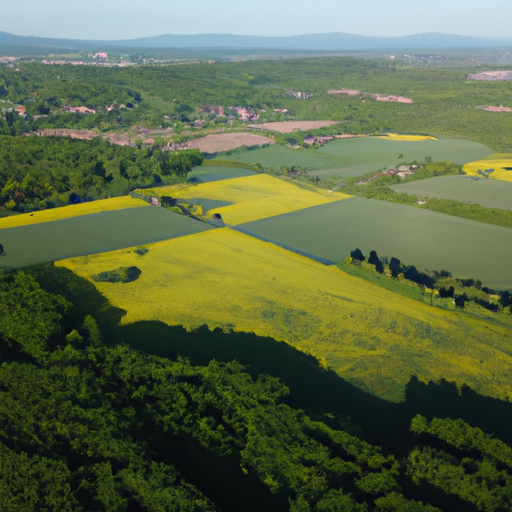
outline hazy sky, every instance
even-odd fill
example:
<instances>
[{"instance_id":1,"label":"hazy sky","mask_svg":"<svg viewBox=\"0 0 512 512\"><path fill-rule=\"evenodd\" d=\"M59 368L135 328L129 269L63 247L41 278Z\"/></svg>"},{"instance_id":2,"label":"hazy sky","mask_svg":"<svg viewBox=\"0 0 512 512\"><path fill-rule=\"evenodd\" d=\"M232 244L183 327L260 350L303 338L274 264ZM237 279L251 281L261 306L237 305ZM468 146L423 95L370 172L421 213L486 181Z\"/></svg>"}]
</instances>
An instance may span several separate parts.
<instances>
[{"instance_id":1,"label":"hazy sky","mask_svg":"<svg viewBox=\"0 0 512 512\"><path fill-rule=\"evenodd\" d=\"M255 35L293 35L309 33L340 32L365 35L395 36L432 32L489 37L511 38L512 0L320 0L152 0L148 1L118 0L3 0L0 10L0 30L20 35L90 39L126 39L165 34L229 33Z\"/></svg>"}]
</instances>

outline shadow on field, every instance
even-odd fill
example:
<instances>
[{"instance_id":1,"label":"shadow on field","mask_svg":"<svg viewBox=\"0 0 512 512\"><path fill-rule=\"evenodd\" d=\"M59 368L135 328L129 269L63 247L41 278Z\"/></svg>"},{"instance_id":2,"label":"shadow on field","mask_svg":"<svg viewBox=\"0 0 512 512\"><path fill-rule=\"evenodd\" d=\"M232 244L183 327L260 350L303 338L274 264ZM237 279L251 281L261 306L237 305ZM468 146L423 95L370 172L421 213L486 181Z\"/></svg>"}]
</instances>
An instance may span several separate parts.
<instances>
[{"instance_id":1,"label":"shadow on field","mask_svg":"<svg viewBox=\"0 0 512 512\"><path fill-rule=\"evenodd\" d=\"M335 428L343 428L399 457L404 456L418 441L409 431L411 419L418 413L427 417L460 418L512 445L512 403L480 395L465 385L458 389L456 385L443 380L426 384L412 376L405 390L405 400L400 403L393 403L369 394L349 383L332 371L323 369L315 358L303 353L284 343L250 333L238 332L224 332L220 329L211 330L205 325L189 333L182 326L169 326L160 322L146 321L120 326L120 321L125 311L115 307L88 281L74 274L68 269L46 265L27 269L46 291L62 295L74 305L69 312L68 322L75 326L81 324L85 315L89 314L95 318L106 340L115 343L124 343L137 350L175 360L179 356L187 358L195 365L205 365L212 359L225 362L236 360L246 366L246 370L254 377L261 373L277 376L289 389L290 393L285 400L291 406L302 409L313 418L321 420Z\"/></svg>"},{"instance_id":2,"label":"shadow on field","mask_svg":"<svg viewBox=\"0 0 512 512\"><path fill-rule=\"evenodd\" d=\"M218 329L211 331L205 325L190 333L180 326L170 327L159 322L139 322L118 328L119 340L140 351L174 359L179 355L188 358L192 364L203 365L214 359L227 362L235 359L246 366L246 370L254 377L261 373L277 376L291 391L285 400L290 406L305 410L307 414L336 428L342 428L362 436L365 440L399 456L404 456L418 441L409 431L410 421L417 413L427 417L460 418L472 425L494 434L508 444L512 444L512 404L488 397L482 396L464 385L459 392L456 384L445 381L423 383L413 376L406 387L404 401L397 404L375 397L354 386L340 377L335 372L321 368L316 359L303 353L284 343L250 333L226 332Z\"/></svg>"}]
</instances>

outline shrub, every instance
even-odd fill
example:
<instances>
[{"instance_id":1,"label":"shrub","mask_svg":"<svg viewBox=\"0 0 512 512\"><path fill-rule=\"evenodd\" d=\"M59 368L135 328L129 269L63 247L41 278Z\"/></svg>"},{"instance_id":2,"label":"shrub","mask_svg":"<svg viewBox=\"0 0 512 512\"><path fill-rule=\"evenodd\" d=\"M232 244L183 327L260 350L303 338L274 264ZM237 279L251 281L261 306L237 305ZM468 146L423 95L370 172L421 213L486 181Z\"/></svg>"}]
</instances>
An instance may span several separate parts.
<instances>
[{"instance_id":1,"label":"shrub","mask_svg":"<svg viewBox=\"0 0 512 512\"><path fill-rule=\"evenodd\" d=\"M351 251L350 255L353 260L365 261L365 257L362 252L359 248L354 249L356 250Z\"/></svg>"},{"instance_id":2,"label":"shrub","mask_svg":"<svg viewBox=\"0 0 512 512\"><path fill-rule=\"evenodd\" d=\"M392 277L397 278L401 271L401 263L399 259L392 256L389 263L389 267L391 272Z\"/></svg>"},{"instance_id":3,"label":"shrub","mask_svg":"<svg viewBox=\"0 0 512 512\"><path fill-rule=\"evenodd\" d=\"M382 273L383 273L384 270L383 265L378 256L376 252L377 251L371 251L368 259L368 263L374 265L377 272Z\"/></svg>"},{"instance_id":4,"label":"shrub","mask_svg":"<svg viewBox=\"0 0 512 512\"><path fill-rule=\"evenodd\" d=\"M97 282L104 282L117 283L119 282L126 283L134 281L139 277L141 273L140 269L134 266L128 267L120 267L114 270L101 272L92 276L91 278Z\"/></svg>"}]
</instances>

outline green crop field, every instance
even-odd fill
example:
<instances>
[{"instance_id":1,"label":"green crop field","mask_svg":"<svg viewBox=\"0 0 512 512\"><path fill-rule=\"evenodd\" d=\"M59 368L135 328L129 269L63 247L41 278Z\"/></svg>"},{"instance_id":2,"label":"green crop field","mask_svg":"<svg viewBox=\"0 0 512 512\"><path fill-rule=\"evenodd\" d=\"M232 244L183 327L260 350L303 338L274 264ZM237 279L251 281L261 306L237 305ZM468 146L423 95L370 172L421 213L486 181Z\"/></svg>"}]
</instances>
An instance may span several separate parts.
<instances>
[{"instance_id":1,"label":"green crop field","mask_svg":"<svg viewBox=\"0 0 512 512\"><path fill-rule=\"evenodd\" d=\"M236 161L247 163L259 163L264 167L278 169L284 165L290 166L293 165L309 169L333 168L338 165L338 160L329 156L320 154L317 150L311 149L306 149L294 150L278 144L274 144L265 148L235 153L231 155L218 157L224 160L229 159Z\"/></svg>"},{"instance_id":2,"label":"green crop field","mask_svg":"<svg viewBox=\"0 0 512 512\"><path fill-rule=\"evenodd\" d=\"M488 179L484 179L473 176L444 176L425 180L417 181L391 186L396 192L412 194L417 196L432 197L443 199L450 199L471 204L479 204L487 208L508 209L512 209L512 182Z\"/></svg>"},{"instance_id":3,"label":"green crop field","mask_svg":"<svg viewBox=\"0 0 512 512\"><path fill-rule=\"evenodd\" d=\"M284 165L288 166L295 165L303 168L325 178L358 176L385 167L396 166L403 162L424 162L426 157L431 157L433 161L449 161L454 163L463 164L487 156L492 153L491 149L481 144L461 139L446 139L417 141L387 140L370 137L335 140L318 149L302 149L296 150L277 145L251 151L236 153L228 157L221 157L247 163L259 163L264 167L278 169ZM399 159L400 154L404 156Z\"/></svg>"},{"instance_id":4,"label":"green crop field","mask_svg":"<svg viewBox=\"0 0 512 512\"><path fill-rule=\"evenodd\" d=\"M0 265L8 267L22 267L77 256L93 254L172 238L200 232L209 229L208 225L193 220L162 208L134 208L81 216L62 220L0 230L0 242L3 246L6 255L0 258Z\"/></svg>"},{"instance_id":5,"label":"green crop field","mask_svg":"<svg viewBox=\"0 0 512 512\"><path fill-rule=\"evenodd\" d=\"M333 261L340 261L350 255L350 251L358 247L368 256L369 250L376 250L380 256L395 256L405 263L413 264L419 269L450 270L456 277L472 277L481 279L487 286L498 288L512 288L512 269L510 265L510 255L512 251L512 230L408 206L362 198L352 198L340 202L319 206L272 218L244 224L244 228L257 235Z\"/></svg>"},{"instance_id":6,"label":"green crop field","mask_svg":"<svg viewBox=\"0 0 512 512\"><path fill-rule=\"evenodd\" d=\"M213 166L208 166L195 167L194 170L188 174L189 181L195 183L215 181L233 178L243 177L253 175L255 172L247 169L233 167Z\"/></svg>"}]
</instances>

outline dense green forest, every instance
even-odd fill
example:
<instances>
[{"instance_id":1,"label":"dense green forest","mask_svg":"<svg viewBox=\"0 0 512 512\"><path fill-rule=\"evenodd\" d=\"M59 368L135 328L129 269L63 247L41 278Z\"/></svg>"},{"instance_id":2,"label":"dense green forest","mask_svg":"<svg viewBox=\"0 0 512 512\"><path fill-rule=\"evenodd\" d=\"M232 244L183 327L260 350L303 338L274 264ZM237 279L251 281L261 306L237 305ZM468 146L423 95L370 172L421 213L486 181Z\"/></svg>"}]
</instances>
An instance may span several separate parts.
<instances>
[{"instance_id":1,"label":"dense green forest","mask_svg":"<svg viewBox=\"0 0 512 512\"><path fill-rule=\"evenodd\" d=\"M128 194L133 189L143 187L175 182L186 179L188 173L193 167L201 164L203 156L196 150L173 152L164 152L147 148L143 149L112 145L98 137L90 141L83 141L66 138L18 137L0 136L0 205L7 209L20 212L40 209L68 204L72 193L73 200L90 200Z\"/></svg>"},{"instance_id":2,"label":"dense green forest","mask_svg":"<svg viewBox=\"0 0 512 512\"><path fill-rule=\"evenodd\" d=\"M115 326L120 314L92 286L64 269L45 266L0 276L0 497L3 510L105 510L166 510L419 511L456 510L507 511L512 505L512 448L489 433L464 421L431 417L428 402L422 401L425 415L363 395L303 356L296 355L289 346L284 353L277 342L252 338L253 349L259 342L281 352L279 366L298 364L312 374L311 385L332 378L332 389L345 385L345 393L327 401L310 398L325 409L316 411L301 394L288 387L275 375L251 372L239 362L221 362L230 351L219 350L220 360L198 365L177 355L170 358L138 352L125 343L136 344L137 335ZM488 415L484 420L510 439L511 406L488 398ZM186 335L188 343L210 351L220 333L203 329ZM468 389L458 399L450 398L450 407L457 413L458 401L470 396L475 405L479 399ZM353 419L333 413L337 406L349 411L353 406L360 410ZM425 386L412 381L408 394L427 392ZM409 429L399 443L393 438L405 424ZM138 342L155 352L143 337ZM444 402L438 398L436 408L440 413ZM371 440L380 439L384 448L372 444ZM308 411L293 404L302 401ZM54 293L55 289L62 289L65 297ZM416 408L422 400L415 397Z\"/></svg>"}]
</instances>

